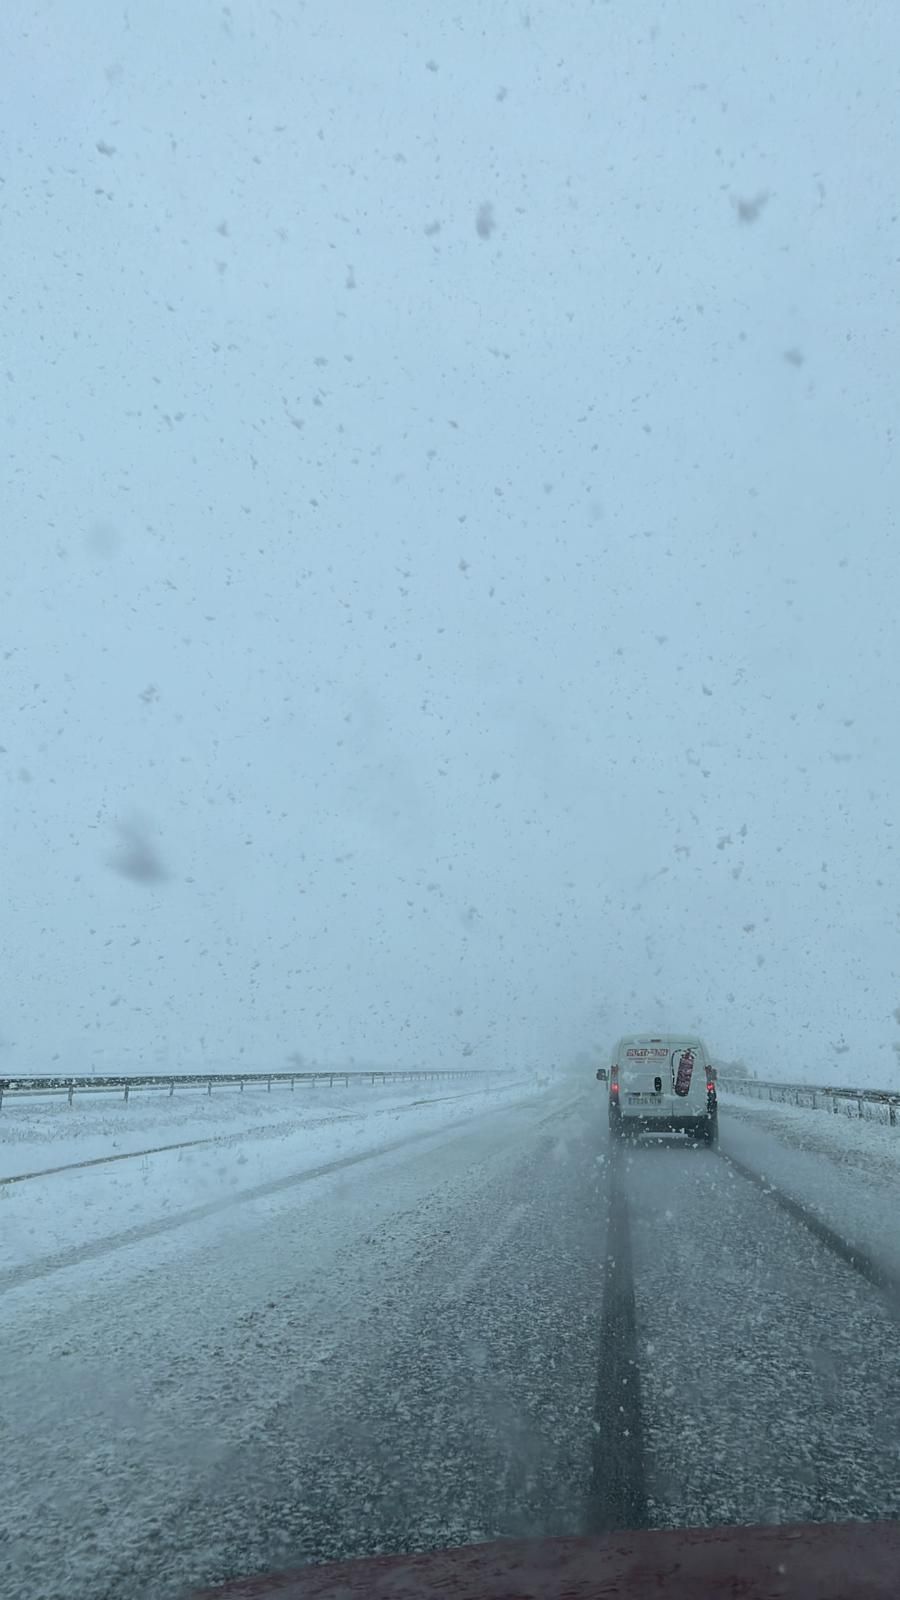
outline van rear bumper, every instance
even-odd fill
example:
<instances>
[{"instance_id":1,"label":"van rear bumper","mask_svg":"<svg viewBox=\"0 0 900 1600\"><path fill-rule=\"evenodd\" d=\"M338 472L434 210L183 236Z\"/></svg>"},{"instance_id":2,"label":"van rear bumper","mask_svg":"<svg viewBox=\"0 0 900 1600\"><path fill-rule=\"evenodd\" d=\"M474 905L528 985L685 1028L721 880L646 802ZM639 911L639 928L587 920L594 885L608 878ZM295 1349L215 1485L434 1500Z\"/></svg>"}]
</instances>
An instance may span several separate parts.
<instances>
[{"instance_id":1,"label":"van rear bumper","mask_svg":"<svg viewBox=\"0 0 900 1600\"><path fill-rule=\"evenodd\" d=\"M630 1130L652 1132L687 1132L694 1131L716 1120L716 1112L710 1113L704 1109L689 1116L657 1115L649 1115L643 1112L624 1110L611 1113L611 1117L618 1121L620 1125L626 1125Z\"/></svg>"}]
</instances>

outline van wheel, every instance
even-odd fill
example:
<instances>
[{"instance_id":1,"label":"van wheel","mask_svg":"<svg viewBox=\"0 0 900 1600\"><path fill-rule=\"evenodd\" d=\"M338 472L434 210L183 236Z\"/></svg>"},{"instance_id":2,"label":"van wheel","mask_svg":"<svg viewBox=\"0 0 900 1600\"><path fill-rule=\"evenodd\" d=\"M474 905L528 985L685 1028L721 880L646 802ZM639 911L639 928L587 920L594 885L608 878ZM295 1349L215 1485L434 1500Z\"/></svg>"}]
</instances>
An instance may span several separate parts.
<instances>
[{"instance_id":1,"label":"van wheel","mask_svg":"<svg viewBox=\"0 0 900 1600\"><path fill-rule=\"evenodd\" d=\"M714 1115L706 1120L705 1124L701 1125L700 1136L701 1140L711 1147L716 1147L718 1144L718 1118Z\"/></svg>"},{"instance_id":2,"label":"van wheel","mask_svg":"<svg viewBox=\"0 0 900 1600\"><path fill-rule=\"evenodd\" d=\"M610 1135L612 1139L621 1139L623 1136L620 1114L610 1113L608 1120Z\"/></svg>"}]
</instances>

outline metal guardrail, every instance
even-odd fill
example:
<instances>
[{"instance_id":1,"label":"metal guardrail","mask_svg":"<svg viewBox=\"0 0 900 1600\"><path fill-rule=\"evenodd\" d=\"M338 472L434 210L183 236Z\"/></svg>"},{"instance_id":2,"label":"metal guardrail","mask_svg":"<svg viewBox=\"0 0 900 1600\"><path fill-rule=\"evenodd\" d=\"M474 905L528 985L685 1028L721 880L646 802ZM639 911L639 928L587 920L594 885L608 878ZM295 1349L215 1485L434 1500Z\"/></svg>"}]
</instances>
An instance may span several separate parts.
<instances>
[{"instance_id":1,"label":"metal guardrail","mask_svg":"<svg viewBox=\"0 0 900 1600\"><path fill-rule=\"evenodd\" d=\"M80 1077L61 1076L0 1078L0 1109L6 1096L40 1096L65 1094L71 1107L75 1094L122 1092L125 1103L134 1091L167 1091L171 1098L176 1088L205 1088L209 1097L214 1087L239 1087L241 1093L248 1084L256 1089L265 1085L269 1093L273 1084L295 1088L296 1083L342 1084L349 1086L351 1081L378 1084L423 1080L434 1081L495 1077L495 1072L473 1069L369 1070L323 1069L304 1072L190 1074L94 1076Z\"/></svg>"},{"instance_id":2,"label":"metal guardrail","mask_svg":"<svg viewBox=\"0 0 900 1600\"><path fill-rule=\"evenodd\" d=\"M730 1078L719 1075L718 1081L720 1087L733 1094L819 1109L896 1126L900 1123L900 1092L884 1090L760 1081L756 1079Z\"/></svg>"}]
</instances>

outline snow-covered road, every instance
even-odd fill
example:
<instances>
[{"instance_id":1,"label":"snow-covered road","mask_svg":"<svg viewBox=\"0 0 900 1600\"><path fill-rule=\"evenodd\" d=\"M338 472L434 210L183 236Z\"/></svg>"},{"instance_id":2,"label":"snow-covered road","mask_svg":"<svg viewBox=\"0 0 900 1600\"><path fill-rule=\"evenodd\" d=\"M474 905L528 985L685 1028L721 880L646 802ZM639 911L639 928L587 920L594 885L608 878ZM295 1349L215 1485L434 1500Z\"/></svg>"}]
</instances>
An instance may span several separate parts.
<instances>
[{"instance_id":1,"label":"snow-covered road","mask_svg":"<svg viewBox=\"0 0 900 1600\"><path fill-rule=\"evenodd\" d=\"M64 1100L8 1102L0 1127L0 1204L4 1205L0 1235L0 1291L52 1275L61 1268L116 1254L115 1275L146 1269L152 1256L151 1241L209 1219L208 1238L228 1229L227 1212L319 1177L411 1136L443 1128L487 1105L504 1105L522 1084L513 1078L475 1090L446 1083L305 1088L280 1093L223 1091L208 1099L204 1091L184 1091L177 1099L149 1096L122 1102L89 1101L70 1111ZM90 1278L70 1280L75 1293ZM144 1246L121 1254L124 1245ZM169 1259L164 1245L156 1259Z\"/></svg>"},{"instance_id":2,"label":"snow-covered road","mask_svg":"<svg viewBox=\"0 0 900 1600\"><path fill-rule=\"evenodd\" d=\"M6 1538L0 1545L0 1592L11 1597L164 1598L240 1572L378 1549L409 1549L507 1534L580 1531L620 1525L625 1516L654 1524L900 1515L900 1338L894 1301L829 1245L829 1229L856 1242L889 1276L900 1271L892 1220L900 1139L867 1162L849 1139L829 1157L809 1141L841 1138L820 1115L725 1106L720 1154L666 1140L620 1150L609 1146L601 1091L568 1081L548 1088L529 1084L423 1104L371 1102L299 1129L283 1120L221 1131L224 1143L0 1188L4 1443L0 1479ZM820 1228L814 1235L797 1212L805 1205Z\"/></svg>"}]
</instances>

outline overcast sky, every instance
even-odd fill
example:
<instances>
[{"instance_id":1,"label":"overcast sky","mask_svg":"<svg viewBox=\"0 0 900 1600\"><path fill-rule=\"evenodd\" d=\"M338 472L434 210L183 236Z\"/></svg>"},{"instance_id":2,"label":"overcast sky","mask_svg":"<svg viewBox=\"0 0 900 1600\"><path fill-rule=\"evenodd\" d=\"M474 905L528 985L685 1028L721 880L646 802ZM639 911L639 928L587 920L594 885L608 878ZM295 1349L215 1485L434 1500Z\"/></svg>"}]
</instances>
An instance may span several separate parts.
<instances>
[{"instance_id":1,"label":"overcast sky","mask_svg":"<svg viewBox=\"0 0 900 1600\"><path fill-rule=\"evenodd\" d=\"M900 969L897 457L900 15L895 0L759 0L743 9L706 0L307 0L270 4L5 0L0 23L4 491L2 497L2 1064L6 1071L128 1063L285 1065L286 1057L478 1066L557 1061L634 1025L699 1029L719 1057L742 1056L763 1075L896 1082Z\"/></svg>"}]
</instances>

